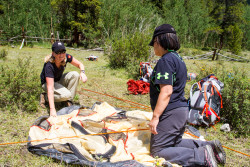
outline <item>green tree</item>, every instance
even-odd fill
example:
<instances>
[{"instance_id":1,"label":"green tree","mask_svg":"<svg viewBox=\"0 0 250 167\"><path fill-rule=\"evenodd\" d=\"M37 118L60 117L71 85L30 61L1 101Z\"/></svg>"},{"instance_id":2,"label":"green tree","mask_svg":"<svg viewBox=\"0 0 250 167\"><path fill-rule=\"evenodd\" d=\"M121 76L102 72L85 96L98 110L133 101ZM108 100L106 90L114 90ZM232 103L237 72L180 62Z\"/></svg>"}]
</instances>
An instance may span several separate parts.
<instances>
[{"instance_id":1,"label":"green tree","mask_svg":"<svg viewBox=\"0 0 250 167\"><path fill-rule=\"evenodd\" d=\"M222 34L220 36L220 43L222 47L224 40L224 39L228 38L228 39L227 43L232 44L236 44L230 37L230 36L234 36L240 38L242 33L237 24L239 24L243 23L243 8L244 4L242 4L246 1L242 0L237 0L239 1L231 0L225 0L225 11L223 20L221 24L222 29L224 30ZM239 53L239 50L241 49L241 38L240 40L237 40L240 42L240 46L238 43L237 46L232 46L228 49L231 49L231 51ZM234 26L233 31L229 31L231 26ZM240 47L240 48L238 48L237 51L234 49L233 50L230 48L236 48L236 47ZM235 39L234 37L233 39Z\"/></svg>"},{"instance_id":2,"label":"green tree","mask_svg":"<svg viewBox=\"0 0 250 167\"><path fill-rule=\"evenodd\" d=\"M212 0L207 2L208 7L209 5L210 12L210 16L216 24L214 28L215 29L219 30L219 41L220 49L224 46L226 47L230 45L230 48L236 48L231 45L234 44L232 43L237 44L232 41L229 41L233 39L229 36L234 36L241 37L242 30L241 29L238 25L242 24L244 20L243 16L244 10L244 5L246 2L246 0L236 0L238 1L232 0ZM239 30L232 31L232 27L233 27ZM231 34L233 33L240 33L238 34ZM239 47L241 47L241 45L236 46ZM242 39L238 40L241 41L241 40Z\"/></svg>"},{"instance_id":3,"label":"green tree","mask_svg":"<svg viewBox=\"0 0 250 167\"><path fill-rule=\"evenodd\" d=\"M156 7L157 11L157 13L163 17L164 17L164 13L166 12L164 12L167 0L150 0L151 3Z\"/></svg>"},{"instance_id":4,"label":"green tree","mask_svg":"<svg viewBox=\"0 0 250 167\"><path fill-rule=\"evenodd\" d=\"M99 15L100 11L100 4L99 0L52 0L51 4L56 11L57 15L58 16L56 21L58 24L58 29L62 30L63 35L70 34L68 33L73 34L73 39L72 43L76 43L78 46L80 43L80 35L84 36L81 38L86 38L85 34L83 33L87 30L94 30L98 28Z\"/></svg>"},{"instance_id":5,"label":"green tree","mask_svg":"<svg viewBox=\"0 0 250 167\"><path fill-rule=\"evenodd\" d=\"M101 0L102 4L101 16L101 25L103 29L103 34L105 38L119 38L123 36L129 35L130 33L132 34L138 31L142 31L149 28L154 29L158 24L162 23L162 21L161 17L157 14L156 15L155 9L148 1L144 0Z\"/></svg>"},{"instance_id":6,"label":"green tree","mask_svg":"<svg viewBox=\"0 0 250 167\"><path fill-rule=\"evenodd\" d=\"M211 20L208 16L208 10L206 7L206 5L203 0L194 0L190 1L184 0L168 0L167 2L163 1L163 7L164 15L164 20L166 20L166 23L172 24L175 28L182 43L183 44L187 46L201 46L202 42L206 37L206 35L205 30L211 27L210 22L212 21Z\"/></svg>"},{"instance_id":7,"label":"green tree","mask_svg":"<svg viewBox=\"0 0 250 167\"><path fill-rule=\"evenodd\" d=\"M200 46L204 43L200 43L206 38L205 33L206 29L210 28L212 25L210 24L211 20L208 16L208 9L207 9L203 0L194 0L190 1L186 1L184 2L185 10L185 14L187 18L188 19L186 24L187 24L188 30L186 35L186 39L185 41L186 43L190 43L194 46ZM186 25L181 25L184 26Z\"/></svg>"},{"instance_id":8,"label":"green tree","mask_svg":"<svg viewBox=\"0 0 250 167\"><path fill-rule=\"evenodd\" d=\"M244 37L242 41L242 47L243 47L248 50L250 50L250 27L249 29L250 25L250 8L249 4L245 6L244 19L244 24L242 24L243 35Z\"/></svg>"},{"instance_id":9,"label":"green tree","mask_svg":"<svg viewBox=\"0 0 250 167\"><path fill-rule=\"evenodd\" d=\"M186 14L185 5L185 0L170 0L168 1L167 1L164 9L165 13L164 12L164 17L166 21L166 23L173 25L175 28L178 34L178 36L182 42L182 44L186 41L188 33L188 20L189 20Z\"/></svg>"},{"instance_id":10,"label":"green tree","mask_svg":"<svg viewBox=\"0 0 250 167\"><path fill-rule=\"evenodd\" d=\"M4 3L0 2L0 15L4 13L3 8L3 4Z\"/></svg>"},{"instance_id":11,"label":"green tree","mask_svg":"<svg viewBox=\"0 0 250 167\"><path fill-rule=\"evenodd\" d=\"M36 36L45 37L49 35L50 29L50 18L51 16L50 11L51 11L50 4L50 0L38 1L40 0L9 0L7 1L1 1L2 7L1 9L3 14L1 15L0 20L0 29L4 31L4 32L8 34L8 37L12 37L14 36L21 35L22 29L23 26L27 34L25 35Z\"/></svg>"},{"instance_id":12,"label":"green tree","mask_svg":"<svg viewBox=\"0 0 250 167\"><path fill-rule=\"evenodd\" d=\"M231 51L235 54L239 54L241 50L241 46L242 42L243 34L238 25L236 24L234 25L232 25L227 28L226 31L232 35L228 36L228 44Z\"/></svg>"}]
</instances>

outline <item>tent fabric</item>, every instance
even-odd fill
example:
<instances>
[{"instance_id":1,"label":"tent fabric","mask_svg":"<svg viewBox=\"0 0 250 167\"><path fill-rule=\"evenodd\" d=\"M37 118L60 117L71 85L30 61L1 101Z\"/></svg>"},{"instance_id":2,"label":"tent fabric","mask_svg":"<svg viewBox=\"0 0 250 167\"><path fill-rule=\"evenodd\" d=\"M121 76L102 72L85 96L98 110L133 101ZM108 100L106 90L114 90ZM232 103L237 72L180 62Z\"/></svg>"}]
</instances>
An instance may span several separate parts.
<instances>
[{"instance_id":1,"label":"tent fabric","mask_svg":"<svg viewBox=\"0 0 250 167\"><path fill-rule=\"evenodd\" d=\"M130 94L138 95L136 94L147 94L149 92L150 88L150 83L145 82L141 80L137 80L137 81L130 79L127 83L128 87L128 92L129 90Z\"/></svg>"},{"instance_id":2,"label":"tent fabric","mask_svg":"<svg viewBox=\"0 0 250 167\"><path fill-rule=\"evenodd\" d=\"M156 164L161 164L166 161L162 158L154 158L151 156L149 151L150 139L151 134L149 130L142 130L134 131L137 129L148 129L148 123L152 117L152 112L147 112L138 110L130 111L125 111L114 108L104 101L104 103L95 103L92 108L88 108L74 105L60 110L57 117L42 116L38 118L30 128L28 140L29 140L28 149L31 153L47 156L71 164L76 164L101 167L106 166L116 167L121 166L131 166L138 167L153 166ZM171 164L175 166L179 165Z\"/></svg>"}]
</instances>

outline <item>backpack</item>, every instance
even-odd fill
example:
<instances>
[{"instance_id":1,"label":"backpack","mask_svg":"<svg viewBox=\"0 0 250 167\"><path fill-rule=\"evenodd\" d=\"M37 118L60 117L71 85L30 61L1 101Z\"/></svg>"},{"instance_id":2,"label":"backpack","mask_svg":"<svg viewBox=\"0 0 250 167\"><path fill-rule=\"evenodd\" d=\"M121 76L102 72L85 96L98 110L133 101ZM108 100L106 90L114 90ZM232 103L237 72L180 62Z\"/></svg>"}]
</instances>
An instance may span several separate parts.
<instances>
[{"instance_id":1,"label":"backpack","mask_svg":"<svg viewBox=\"0 0 250 167\"><path fill-rule=\"evenodd\" d=\"M224 84L215 77L214 74L212 74L208 76L193 84L190 90L190 94L189 105L190 109L188 117L188 121L190 124L197 125L204 125L208 126L213 125L220 121L220 109L223 108L222 99L221 93L224 87Z\"/></svg>"},{"instance_id":2,"label":"backpack","mask_svg":"<svg viewBox=\"0 0 250 167\"><path fill-rule=\"evenodd\" d=\"M97 61L98 60L98 56L91 55L88 57L85 58L88 59L90 61Z\"/></svg>"},{"instance_id":3,"label":"backpack","mask_svg":"<svg viewBox=\"0 0 250 167\"><path fill-rule=\"evenodd\" d=\"M149 84L150 80L150 77L152 73L153 70L149 62L140 62L140 73L141 79L139 79L145 81L143 82L148 82Z\"/></svg>"},{"instance_id":4,"label":"backpack","mask_svg":"<svg viewBox=\"0 0 250 167\"><path fill-rule=\"evenodd\" d=\"M187 81L189 82L196 79L197 75L196 73L188 73L187 76Z\"/></svg>"}]
</instances>

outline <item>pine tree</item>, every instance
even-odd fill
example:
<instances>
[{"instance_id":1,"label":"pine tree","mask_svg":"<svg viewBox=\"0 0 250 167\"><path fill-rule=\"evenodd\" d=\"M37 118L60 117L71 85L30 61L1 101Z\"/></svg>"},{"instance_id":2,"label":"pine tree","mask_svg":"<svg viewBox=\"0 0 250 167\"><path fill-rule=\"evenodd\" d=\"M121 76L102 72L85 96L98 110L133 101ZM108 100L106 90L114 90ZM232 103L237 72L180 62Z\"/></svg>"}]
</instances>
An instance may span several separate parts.
<instances>
[{"instance_id":1,"label":"pine tree","mask_svg":"<svg viewBox=\"0 0 250 167\"><path fill-rule=\"evenodd\" d=\"M246 0L236 0L238 1L232 0L211 0L207 2L208 7L209 5L210 12L210 16L214 21L216 25L213 29L217 29L219 33L219 46L220 50L223 46L227 46L230 45L232 49L231 43L235 43L229 40L231 40L230 36L236 36L241 37L241 35L242 31L238 25L242 24L244 20L243 16L244 8L244 3L246 3ZM235 29L235 32L230 30ZM240 33L238 34L233 34L231 33ZM238 40L241 41L241 40L242 39ZM231 28L234 27L236 28ZM242 46L237 46L240 47Z\"/></svg>"},{"instance_id":2,"label":"pine tree","mask_svg":"<svg viewBox=\"0 0 250 167\"><path fill-rule=\"evenodd\" d=\"M3 6L3 2L0 2L0 15L4 14Z\"/></svg>"},{"instance_id":3,"label":"pine tree","mask_svg":"<svg viewBox=\"0 0 250 167\"><path fill-rule=\"evenodd\" d=\"M88 29L93 30L91 29L96 29L98 25L100 9L100 4L99 0L52 0L51 4L56 11L57 13L58 30L59 28L64 34L64 35L68 32L69 32L74 35L72 43L76 43L78 46L80 43L80 35L83 35L83 38L86 38L83 32Z\"/></svg>"},{"instance_id":4,"label":"pine tree","mask_svg":"<svg viewBox=\"0 0 250 167\"><path fill-rule=\"evenodd\" d=\"M250 27L249 29L250 25L250 1L249 4L245 6L244 19L244 24L242 24L243 34L244 37L242 43L243 46L242 47L246 49L250 50Z\"/></svg>"},{"instance_id":5,"label":"pine tree","mask_svg":"<svg viewBox=\"0 0 250 167\"><path fill-rule=\"evenodd\" d=\"M241 50L241 46L242 42L243 34L239 27L239 25L235 24L236 25L232 25L228 27L226 31L232 35L228 36L228 44L231 51L235 54L239 54Z\"/></svg>"}]
</instances>

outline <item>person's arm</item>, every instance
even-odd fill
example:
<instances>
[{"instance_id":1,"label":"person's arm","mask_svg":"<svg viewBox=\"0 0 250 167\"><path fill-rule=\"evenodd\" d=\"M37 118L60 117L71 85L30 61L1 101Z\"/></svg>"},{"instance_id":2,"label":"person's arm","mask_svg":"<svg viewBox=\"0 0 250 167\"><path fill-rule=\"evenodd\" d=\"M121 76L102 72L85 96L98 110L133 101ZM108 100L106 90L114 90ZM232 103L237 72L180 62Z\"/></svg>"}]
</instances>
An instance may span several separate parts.
<instances>
[{"instance_id":1,"label":"person's arm","mask_svg":"<svg viewBox=\"0 0 250 167\"><path fill-rule=\"evenodd\" d=\"M80 69L81 73L80 71L80 79L84 82L88 81L87 80L87 77L85 73L85 68L83 64L75 58L73 58L71 64L75 66Z\"/></svg>"},{"instance_id":2,"label":"person's arm","mask_svg":"<svg viewBox=\"0 0 250 167\"><path fill-rule=\"evenodd\" d=\"M172 85L170 85L160 84L160 92L155 109L154 108L153 116L149 124L150 128L150 131L154 134L158 134L156 128L159 122L159 118L162 114L166 108L170 100L171 94L172 96L173 89Z\"/></svg>"},{"instance_id":3,"label":"person's arm","mask_svg":"<svg viewBox=\"0 0 250 167\"><path fill-rule=\"evenodd\" d=\"M56 117L57 116L54 102L54 78L52 78L46 77L47 89L47 94L49 103L50 111L50 116Z\"/></svg>"}]
</instances>

